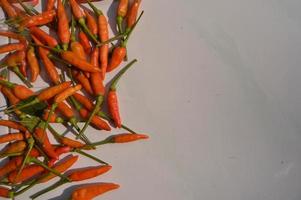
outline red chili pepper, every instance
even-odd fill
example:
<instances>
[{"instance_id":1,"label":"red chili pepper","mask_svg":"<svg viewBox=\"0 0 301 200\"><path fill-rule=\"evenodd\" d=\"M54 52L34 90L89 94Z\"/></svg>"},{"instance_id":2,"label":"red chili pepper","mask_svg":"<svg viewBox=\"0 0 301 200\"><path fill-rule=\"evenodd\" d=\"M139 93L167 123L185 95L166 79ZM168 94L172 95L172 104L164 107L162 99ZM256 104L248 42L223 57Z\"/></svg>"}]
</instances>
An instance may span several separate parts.
<instances>
[{"instance_id":1,"label":"red chili pepper","mask_svg":"<svg viewBox=\"0 0 301 200\"><path fill-rule=\"evenodd\" d=\"M141 0L135 0L131 6L128 12L127 19L127 29L128 29L132 28L135 23L137 16L139 7L141 3Z\"/></svg>"},{"instance_id":2,"label":"red chili pepper","mask_svg":"<svg viewBox=\"0 0 301 200\"><path fill-rule=\"evenodd\" d=\"M93 183L95 184L85 185L80 187L76 189L72 192L72 195L71 200L92 200L92 198L93 198L109 191L116 189L120 187L118 184L110 183Z\"/></svg>"},{"instance_id":3,"label":"red chili pepper","mask_svg":"<svg viewBox=\"0 0 301 200\"><path fill-rule=\"evenodd\" d=\"M87 36L86 35L83 31L80 31L78 35L79 39L79 41L81 45L84 49L86 54L90 54L91 53L91 49L92 47Z\"/></svg>"},{"instance_id":4,"label":"red chili pepper","mask_svg":"<svg viewBox=\"0 0 301 200\"><path fill-rule=\"evenodd\" d=\"M121 134L115 135L111 137L111 142L114 143L125 143L134 141L142 139L147 139L150 137L148 136L143 134L139 134L125 133L126 134Z\"/></svg>"},{"instance_id":5,"label":"red chili pepper","mask_svg":"<svg viewBox=\"0 0 301 200\"><path fill-rule=\"evenodd\" d=\"M35 82L37 78L40 73L40 69L38 61L36 56L35 53L34 47L30 46L28 49L27 54L27 61L28 61L31 74L31 82Z\"/></svg>"},{"instance_id":6,"label":"red chili pepper","mask_svg":"<svg viewBox=\"0 0 301 200\"><path fill-rule=\"evenodd\" d=\"M21 85L9 82L9 81L0 80L0 84L5 86L11 89L12 92L15 97L22 100L26 99L31 96L34 95L34 92L30 89L23 85Z\"/></svg>"},{"instance_id":7,"label":"red chili pepper","mask_svg":"<svg viewBox=\"0 0 301 200\"><path fill-rule=\"evenodd\" d=\"M97 22L96 21L94 17L90 12L90 11L87 10L89 9L84 9L84 14L85 12L87 22L87 26L91 32L92 34L96 36L98 32Z\"/></svg>"},{"instance_id":8,"label":"red chili pepper","mask_svg":"<svg viewBox=\"0 0 301 200\"><path fill-rule=\"evenodd\" d=\"M51 10L42 13L38 15L32 16L28 19L24 19L21 23L20 26L21 30L23 28L35 26L39 26L47 24L53 20L56 14L55 10Z\"/></svg>"},{"instance_id":9,"label":"red chili pepper","mask_svg":"<svg viewBox=\"0 0 301 200\"><path fill-rule=\"evenodd\" d=\"M1 186L0 189L0 197L10 198L10 190L7 188Z\"/></svg>"},{"instance_id":10,"label":"red chili pepper","mask_svg":"<svg viewBox=\"0 0 301 200\"><path fill-rule=\"evenodd\" d=\"M0 126L5 126L9 128L11 128L22 131L22 132L26 132L27 130L24 126L16 122L9 120L0 120Z\"/></svg>"},{"instance_id":11,"label":"red chili pepper","mask_svg":"<svg viewBox=\"0 0 301 200\"><path fill-rule=\"evenodd\" d=\"M45 8L46 11L53 10L55 5L56 0L47 0L46 9Z\"/></svg>"},{"instance_id":12,"label":"red chili pepper","mask_svg":"<svg viewBox=\"0 0 301 200\"><path fill-rule=\"evenodd\" d=\"M126 66L116 75L112 81L109 92L107 98L109 111L115 123L116 127L120 128L121 126L121 117L120 117L118 101L116 90L117 84L120 79L125 72L138 60L133 60Z\"/></svg>"},{"instance_id":13,"label":"red chili pepper","mask_svg":"<svg viewBox=\"0 0 301 200\"><path fill-rule=\"evenodd\" d=\"M62 42L62 46L64 50L66 50L68 49L68 45L70 41L70 37L69 24L66 12L64 5L63 5L61 0L57 0L57 6L58 24L58 36L61 42Z\"/></svg>"},{"instance_id":14,"label":"red chili pepper","mask_svg":"<svg viewBox=\"0 0 301 200\"><path fill-rule=\"evenodd\" d=\"M20 132L16 133L11 133L3 135L0 136L0 143L4 143L14 141L20 141L24 140L24 134Z\"/></svg>"},{"instance_id":15,"label":"red chili pepper","mask_svg":"<svg viewBox=\"0 0 301 200\"><path fill-rule=\"evenodd\" d=\"M0 31L0 36L4 36L12 39L19 40L19 42L23 44L25 49L27 46L27 41L25 37L20 34L15 33L10 31Z\"/></svg>"},{"instance_id":16,"label":"red chili pepper","mask_svg":"<svg viewBox=\"0 0 301 200\"><path fill-rule=\"evenodd\" d=\"M8 44L0 46L0 54L9 52L13 51L17 51L24 50L24 44L22 43L10 43L12 44Z\"/></svg>"},{"instance_id":17,"label":"red chili pepper","mask_svg":"<svg viewBox=\"0 0 301 200\"><path fill-rule=\"evenodd\" d=\"M8 175L8 181L11 183L19 183L30 179L38 175L44 171L44 168L42 166L35 164L31 164L33 165L25 166L23 169L20 173L17 179L18 171L19 170L16 170L12 172Z\"/></svg>"},{"instance_id":18,"label":"red chili pepper","mask_svg":"<svg viewBox=\"0 0 301 200\"><path fill-rule=\"evenodd\" d=\"M22 163L23 158L20 156L16 157L14 157L5 164L4 165L0 167L0 177L2 177L15 170L19 167Z\"/></svg>"},{"instance_id":19,"label":"red chili pepper","mask_svg":"<svg viewBox=\"0 0 301 200\"><path fill-rule=\"evenodd\" d=\"M37 27L34 26L29 28L31 35L33 35L37 38L44 43L45 43L51 47L59 48L59 46L57 40L51 36L41 29Z\"/></svg>"},{"instance_id":20,"label":"red chili pepper","mask_svg":"<svg viewBox=\"0 0 301 200\"><path fill-rule=\"evenodd\" d=\"M77 75L73 77L83 86L83 87L86 92L91 95L93 94L93 91L90 83L89 80L83 73L80 72L76 74ZM92 75L94 74L96 73L92 73Z\"/></svg>"}]
</instances>

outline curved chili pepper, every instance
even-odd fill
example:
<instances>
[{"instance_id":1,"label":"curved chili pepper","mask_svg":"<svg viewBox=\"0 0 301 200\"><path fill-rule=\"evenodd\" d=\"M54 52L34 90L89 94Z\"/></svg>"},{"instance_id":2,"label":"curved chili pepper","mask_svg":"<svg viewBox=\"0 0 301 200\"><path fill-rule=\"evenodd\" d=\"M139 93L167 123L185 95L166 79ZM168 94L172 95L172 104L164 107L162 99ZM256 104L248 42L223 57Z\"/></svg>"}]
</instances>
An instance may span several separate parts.
<instances>
[{"instance_id":1,"label":"curved chili pepper","mask_svg":"<svg viewBox=\"0 0 301 200\"><path fill-rule=\"evenodd\" d=\"M42 147L45 153L50 157L56 159L58 159L58 155L55 152L53 147L50 142L46 132L44 129L44 123L40 123L38 127L35 130L34 135L36 139L37 139L39 143Z\"/></svg>"},{"instance_id":2,"label":"curved chili pepper","mask_svg":"<svg viewBox=\"0 0 301 200\"><path fill-rule=\"evenodd\" d=\"M28 49L27 54L27 61L28 61L31 74L31 82L35 82L37 78L40 73L40 69L38 61L36 56L35 53L34 47L30 46Z\"/></svg>"},{"instance_id":3,"label":"curved chili pepper","mask_svg":"<svg viewBox=\"0 0 301 200\"><path fill-rule=\"evenodd\" d=\"M132 61L127 65L116 75L112 81L107 98L109 111L115 123L116 127L120 128L121 126L121 117L120 117L118 101L116 90L117 84L120 79L122 76L137 60L136 59Z\"/></svg>"},{"instance_id":4,"label":"curved chili pepper","mask_svg":"<svg viewBox=\"0 0 301 200\"><path fill-rule=\"evenodd\" d=\"M132 28L135 23L137 16L139 7L141 3L141 0L135 0L131 6L128 12L127 19L127 31Z\"/></svg>"},{"instance_id":5,"label":"curved chili pepper","mask_svg":"<svg viewBox=\"0 0 301 200\"><path fill-rule=\"evenodd\" d=\"M17 15L16 11L14 9L7 0L0 0L1 7L2 7L5 12L9 17L10 18L15 18Z\"/></svg>"},{"instance_id":6,"label":"curved chili pepper","mask_svg":"<svg viewBox=\"0 0 301 200\"><path fill-rule=\"evenodd\" d=\"M92 198L93 198L107 192L112 190L117 189L120 187L118 184L110 183L95 183L93 184L81 186L73 191L71 196L71 200L92 200Z\"/></svg>"},{"instance_id":7,"label":"curved chili pepper","mask_svg":"<svg viewBox=\"0 0 301 200\"><path fill-rule=\"evenodd\" d=\"M51 36L41 29L35 26L29 28L31 35L33 35L41 41L45 43L51 47L58 48L59 48L59 46L57 40Z\"/></svg>"},{"instance_id":8,"label":"curved chili pepper","mask_svg":"<svg viewBox=\"0 0 301 200\"><path fill-rule=\"evenodd\" d=\"M93 91L90 83L89 80L83 73L79 72L79 74L78 72L76 76L73 77L83 86L83 87L86 92L91 95L93 94ZM91 73L94 74L96 73Z\"/></svg>"},{"instance_id":9,"label":"curved chili pepper","mask_svg":"<svg viewBox=\"0 0 301 200\"><path fill-rule=\"evenodd\" d=\"M22 132L26 132L27 130L24 126L16 122L9 120L0 120L0 126L5 126L9 128L11 128L22 131Z\"/></svg>"},{"instance_id":10,"label":"curved chili pepper","mask_svg":"<svg viewBox=\"0 0 301 200\"><path fill-rule=\"evenodd\" d=\"M111 128L106 121L102 120L101 118L97 116L93 116L91 120L91 123L95 128L104 130L109 131L111 130ZM82 107L79 111L80 116L85 119L88 119L90 115L90 112L87 110L83 108Z\"/></svg>"},{"instance_id":11,"label":"curved chili pepper","mask_svg":"<svg viewBox=\"0 0 301 200\"><path fill-rule=\"evenodd\" d=\"M22 141L17 141L10 143L4 147L4 148L1 152L1 157L5 156L10 154L21 153L25 150L27 145L26 146L26 142Z\"/></svg>"},{"instance_id":12,"label":"curved chili pepper","mask_svg":"<svg viewBox=\"0 0 301 200\"><path fill-rule=\"evenodd\" d=\"M34 94L34 92L28 88L26 86L13 83L8 81L0 80L0 84L5 86L9 88L10 88L16 98L23 100L26 99Z\"/></svg>"},{"instance_id":13,"label":"curved chili pepper","mask_svg":"<svg viewBox=\"0 0 301 200\"><path fill-rule=\"evenodd\" d=\"M68 49L68 45L70 41L70 37L69 24L66 12L64 5L63 5L61 0L57 0L57 6L58 24L58 36L60 40L62 43L63 50L67 50Z\"/></svg>"},{"instance_id":14,"label":"curved chili pepper","mask_svg":"<svg viewBox=\"0 0 301 200\"><path fill-rule=\"evenodd\" d=\"M22 60L21 65L19 65L20 72L21 72L24 77L27 77L27 63L25 57L25 51L23 50L24 51L19 51L24 55L24 59Z\"/></svg>"},{"instance_id":15,"label":"curved chili pepper","mask_svg":"<svg viewBox=\"0 0 301 200\"><path fill-rule=\"evenodd\" d=\"M56 14L55 10L49 10L51 11L46 11L38 15L33 16L28 19L23 20L20 25L21 30L23 28L35 26L39 26L47 24L53 20Z\"/></svg>"},{"instance_id":16,"label":"curved chili pepper","mask_svg":"<svg viewBox=\"0 0 301 200\"><path fill-rule=\"evenodd\" d=\"M22 43L10 43L12 44L8 44L0 46L0 54L9 52L14 51L19 51L24 49L24 44Z\"/></svg>"}]
</instances>

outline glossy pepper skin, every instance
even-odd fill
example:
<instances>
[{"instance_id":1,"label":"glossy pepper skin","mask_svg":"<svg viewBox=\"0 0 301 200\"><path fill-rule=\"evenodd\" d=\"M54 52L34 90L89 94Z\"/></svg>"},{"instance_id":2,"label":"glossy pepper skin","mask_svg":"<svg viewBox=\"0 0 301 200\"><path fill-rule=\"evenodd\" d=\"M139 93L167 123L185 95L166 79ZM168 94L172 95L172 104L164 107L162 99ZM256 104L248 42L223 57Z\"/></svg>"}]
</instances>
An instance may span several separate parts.
<instances>
[{"instance_id":1,"label":"glossy pepper skin","mask_svg":"<svg viewBox=\"0 0 301 200\"><path fill-rule=\"evenodd\" d=\"M46 11L38 15L33 16L28 19L23 20L20 25L20 29L23 29L27 27L38 26L44 25L49 23L50 21L51 23L56 15L56 14L55 10L49 10L51 11Z\"/></svg>"}]
</instances>

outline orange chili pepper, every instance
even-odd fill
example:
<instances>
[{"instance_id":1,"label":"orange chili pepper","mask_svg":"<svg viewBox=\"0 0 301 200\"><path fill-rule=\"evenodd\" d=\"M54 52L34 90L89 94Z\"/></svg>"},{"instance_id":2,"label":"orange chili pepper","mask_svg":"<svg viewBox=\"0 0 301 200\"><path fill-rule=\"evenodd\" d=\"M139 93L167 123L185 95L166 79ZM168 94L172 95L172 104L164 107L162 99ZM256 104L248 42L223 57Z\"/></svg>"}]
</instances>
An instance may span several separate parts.
<instances>
[{"instance_id":1,"label":"orange chili pepper","mask_svg":"<svg viewBox=\"0 0 301 200\"><path fill-rule=\"evenodd\" d=\"M105 74L107 71L108 65L108 61L109 47L106 43L105 45L100 46L99 51L100 64L102 76L103 81L105 78Z\"/></svg>"},{"instance_id":2,"label":"orange chili pepper","mask_svg":"<svg viewBox=\"0 0 301 200\"><path fill-rule=\"evenodd\" d=\"M61 113L62 115L69 119L74 117L74 113L73 111L66 103L62 102L58 104L58 109Z\"/></svg>"},{"instance_id":3,"label":"orange chili pepper","mask_svg":"<svg viewBox=\"0 0 301 200\"><path fill-rule=\"evenodd\" d=\"M1 155L5 155L10 154L19 153L23 152L26 148L26 142L22 141L16 141L11 143L10 143L4 147L5 148L1 151Z\"/></svg>"},{"instance_id":4,"label":"orange chili pepper","mask_svg":"<svg viewBox=\"0 0 301 200\"><path fill-rule=\"evenodd\" d=\"M46 11L53 10L55 5L55 0L47 0L46 9L45 8Z\"/></svg>"},{"instance_id":5,"label":"orange chili pepper","mask_svg":"<svg viewBox=\"0 0 301 200\"><path fill-rule=\"evenodd\" d=\"M70 47L72 52L76 54L80 59L86 60L86 54L84 48L81 44L81 43L76 41L75 30L75 22L72 17L71 26L71 42L72 40Z\"/></svg>"},{"instance_id":6,"label":"orange chili pepper","mask_svg":"<svg viewBox=\"0 0 301 200\"><path fill-rule=\"evenodd\" d=\"M44 168L41 166L36 164L32 164L32 165L25 166L17 178L18 172L18 170L14 170L13 172L9 173L8 177L8 181L11 183L19 183L30 179L38 175L44 171Z\"/></svg>"},{"instance_id":7,"label":"orange chili pepper","mask_svg":"<svg viewBox=\"0 0 301 200\"><path fill-rule=\"evenodd\" d=\"M14 157L2 166L0 168L0 177L2 177L15 170L19 167L22 163L23 158L20 156L16 156L18 157Z\"/></svg>"},{"instance_id":8,"label":"orange chili pepper","mask_svg":"<svg viewBox=\"0 0 301 200\"><path fill-rule=\"evenodd\" d=\"M125 57L126 55L126 50L125 46L120 46L115 48L114 48L110 62L107 69L106 68L106 72L110 72L112 71L119 66Z\"/></svg>"},{"instance_id":9,"label":"orange chili pepper","mask_svg":"<svg viewBox=\"0 0 301 200\"><path fill-rule=\"evenodd\" d=\"M53 20L56 14L55 10L49 10L51 11L46 11L38 15L32 16L28 19L24 19L21 23L20 26L21 30L23 28L35 26L39 26L47 24Z\"/></svg>"},{"instance_id":10,"label":"orange chili pepper","mask_svg":"<svg viewBox=\"0 0 301 200\"><path fill-rule=\"evenodd\" d=\"M55 152L53 147L50 142L46 132L44 129L44 125L42 122L35 130L34 135L37 140L38 140L44 151L49 157L56 159L58 159L58 155Z\"/></svg>"},{"instance_id":11,"label":"orange chili pepper","mask_svg":"<svg viewBox=\"0 0 301 200\"><path fill-rule=\"evenodd\" d=\"M119 16L124 18L124 16L125 18L127 13L128 7L128 0L119 0L119 2L117 10L117 17Z\"/></svg>"},{"instance_id":12,"label":"orange chili pepper","mask_svg":"<svg viewBox=\"0 0 301 200\"><path fill-rule=\"evenodd\" d=\"M72 148L82 148L86 146L86 145L78 141L74 140L71 139L67 137L61 136L59 139L60 143L64 145L68 146Z\"/></svg>"},{"instance_id":13,"label":"orange chili pepper","mask_svg":"<svg viewBox=\"0 0 301 200\"><path fill-rule=\"evenodd\" d=\"M79 72L79 74L78 72L76 76L73 77L83 86L83 87L86 92L91 95L93 94L93 91L90 83L89 80L83 73ZM93 72L92 75L94 74Z\"/></svg>"},{"instance_id":14,"label":"orange chili pepper","mask_svg":"<svg viewBox=\"0 0 301 200\"><path fill-rule=\"evenodd\" d=\"M45 43L51 47L58 48L59 48L59 46L57 40L51 36L41 29L35 26L29 28L31 35L33 35L41 41Z\"/></svg>"},{"instance_id":15,"label":"orange chili pepper","mask_svg":"<svg viewBox=\"0 0 301 200\"><path fill-rule=\"evenodd\" d=\"M27 41L25 37L20 34L15 33L10 31L0 31L0 36L4 36L12 39L19 40L19 42L23 44L25 49L27 46Z\"/></svg>"},{"instance_id":16,"label":"orange chili pepper","mask_svg":"<svg viewBox=\"0 0 301 200\"><path fill-rule=\"evenodd\" d=\"M14 51L19 51L24 49L24 44L22 43L10 43L12 44L8 44L0 46L0 54L9 52Z\"/></svg>"},{"instance_id":17,"label":"orange chili pepper","mask_svg":"<svg viewBox=\"0 0 301 200\"><path fill-rule=\"evenodd\" d=\"M9 128L11 128L22 131L22 132L26 132L27 130L24 126L16 122L9 120L0 120L0 126L5 126Z\"/></svg>"},{"instance_id":18,"label":"orange chili pepper","mask_svg":"<svg viewBox=\"0 0 301 200\"><path fill-rule=\"evenodd\" d=\"M34 92L28 88L26 86L13 83L12 83L8 81L0 80L0 84L5 86L11 89L12 92L15 97L22 100L26 99L34 94Z\"/></svg>"},{"instance_id":19,"label":"orange chili pepper","mask_svg":"<svg viewBox=\"0 0 301 200\"><path fill-rule=\"evenodd\" d=\"M44 120L48 120L50 109L45 109L43 113L42 119ZM57 115L54 113L52 113L49 120L50 123L54 123L57 122Z\"/></svg>"},{"instance_id":20,"label":"orange chili pepper","mask_svg":"<svg viewBox=\"0 0 301 200\"><path fill-rule=\"evenodd\" d=\"M135 23L137 16L139 7L141 3L141 0L135 0L131 6L128 13L127 18L127 29L131 29Z\"/></svg>"},{"instance_id":21,"label":"orange chili pepper","mask_svg":"<svg viewBox=\"0 0 301 200\"><path fill-rule=\"evenodd\" d=\"M92 198L93 198L109 191L116 189L120 187L118 184L110 183L93 183L95 184L85 185L78 188L73 191L71 196L71 200L92 200Z\"/></svg>"},{"instance_id":22,"label":"orange chili pepper","mask_svg":"<svg viewBox=\"0 0 301 200\"><path fill-rule=\"evenodd\" d=\"M37 97L39 100L40 101L44 101L49 99L62 92L71 86L71 82L69 81L65 82L64 82L58 85L53 86L42 91Z\"/></svg>"},{"instance_id":23,"label":"orange chili pepper","mask_svg":"<svg viewBox=\"0 0 301 200\"><path fill-rule=\"evenodd\" d=\"M40 72L40 69L38 61L36 56L35 53L34 47L30 46L28 49L27 54L27 61L28 61L31 74L31 82L35 82Z\"/></svg>"},{"instance_id":24,"label":"orange chili pepper","mask_svg":"<svg viewBox=\"0 0 301 200\"><path fill-rule=\"evenodd\" d=\"M80 181L85 180L96 177L97 176L105 173L111 169L112 167L110 165L106 165L104 166L100 166L90 167L78 169L76 171L72 172L68 175L68 178L72 181Z\"/></svg>"},{"instance_id":25,"label":"orange chili pepper","mask_svg":"<svg viewBox=\"0 0 301 200\"><path fill-rule=\"evenodd\" d=\"M24 137L23 133L19 132L17 133L11 133L3 135L0 136L0 143L4 143L14 141L21 141L25 138Z\"/></svg>"},{"instance_id":26,"label":"orange chili pepper","mask_svg":"<svg viewBox=\"0 0 301 200\"><path fill-rule=\"evenodd\" d=\"M57 6L58 24L58 36L61 42L62 42L62 46L64 50L66 50L68 49L68 45L70 41L70 37L69 24L66 12L64 5L63 5L61 0L57 0Z\"/></svg>"},{"instance_id":27,"label":"orange chili pepper","mask_svg":"<svg viewBox=\"0 0 301 200\"><path fill-rule=\"evenodd\" d=\"M78 159L78 156L68 156L70 157L66 157L66 159L62 160L63 161L59 163L52 168L59 172L61 173L65 171L71 167ZM41 176L43 177L39 179L39 183L43 183L47 182L52 179L56 177L56 175L50 172L45 176Z\"/></svg>"},{"instance_id":28,"label":"orange chili pepper","mask_svg":"<svg viewBox=\"0 0 301 200\"><path fill-rule=\"evenodd\" d=\"M10 190L7 188L1 186L0 189L0 197L10 198Z\"/></svg>"},{"instance_id":29,"label":"orange chili pepper","mask_svg":"<svg viewBox=\"0 0 301 200\"><path fill-rule=\"evenodd\" d=\"M107 98L108 105L109 111L113 120L114 120L116 127L120 128L121 126L121 117L120 117L118 101L116 90L118 81L119 81L122 76L137 60L136 59L132 61L127 65L116 75L112 81Z\"/></svg>"},{"instance_id":30,"label":"orange chili pepper","mask_svg":"<svg viewBox=\"0 0 301 200\"><path fill-rule=\"evenodd\" d=\"M27 63L25 57L25 51L24 50L20 51L21 55L22 53L24 58L21 62L21 65L19 66L20 72L24 75L22 76L27 77Z\"/></svg>"},{"instance_id":31,"label":"orange chili pepper","mask_svg":"<svg viewBox=\"0 0 301 200\"><path fill-rule=\"evenodd\" d=\"M149 137L149 136L142 134L138 134L127 133L123 134L113 135L111 138L111 142L114 143L125 143L134 141L142 139L148 139Z\"/></svg>"},{"instance_id":32,"label":"orange chili pepper","mask_svg":"<svg viewBox=\"0 0 301 200\"><path fill-rule=\"evenodd\" d=\"M8 100L11 105L14 105L16 104L21 100L19 99L14 95L10 89L6 87L3 87L2 86L1 91Z\"/></svg>"},{"instance_id":33,"label":"orange chili pepper","mask_svg":"<svg viewBox=\"0 0 301 200\"><path fill-rule=\"evenodd\" d=\"M15 10L14 9L7 0L0 0L0 3L2 8L9 17L10 18L18 17L17 16L17 14Z\"/></svg>"},{"instance_id":34,"label":"orange chili pepper","mask_svg":"<svg viewBox=\"0 0 301 200\"><path fill-rule=\"evenodd\" d=\"M78 35L79 39L79 41L81 45L84 49L86 54L90 54L91 53L91 49L92 47L88 38L84 32L82 31L80 31Z\"/></svg>"},{"instance_id":35,"label":"orange chili pepper","mask_svg":"<svg viewBox=\"0 0 301 200\"><path fill-rule=\"evenodd\" d=\"M98 32L97 22L96 21L94 17L93 15L92 17L92 15L88 9L84 9L84 14L85 12L87 22L87 26L91 32L92 34L96 36Z\"/></svg>"},{"instance_id":36,"label":"orange chili pepper","mask_svg":"<svg viewBox=\"0 0 301 200\"><path fill-rule=\"evenodd\" d=\"M97 116L93 116L91 120L91 123L95 128L104 130L109 131L111 130L111 128L106 121L105 121L99 117ZM87 109L83 108L82 107L79 111L80 116L85 119L87 119L88 118L90 113Z\"/></svg>"}]
</instances>

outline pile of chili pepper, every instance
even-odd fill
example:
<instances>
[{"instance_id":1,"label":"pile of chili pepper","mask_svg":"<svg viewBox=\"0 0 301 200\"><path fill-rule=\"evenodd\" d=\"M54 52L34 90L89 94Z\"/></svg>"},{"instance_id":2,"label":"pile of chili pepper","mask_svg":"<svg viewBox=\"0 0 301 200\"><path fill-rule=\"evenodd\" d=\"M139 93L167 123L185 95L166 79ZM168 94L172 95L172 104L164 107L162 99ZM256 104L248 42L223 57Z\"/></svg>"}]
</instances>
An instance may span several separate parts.
<instances>
[{"instance_id":1,"label":"pile of chili pepper","mask_svg":"<svg viewBox=\"0 0 301 200\"><path fill-rule=\"evenodd\" d=\"M149 138L146 134L142 134L132 130L123 123L119 109L117 90L118 84L123 76L137 61L136 59L127 62L128 56L127 43L144 12L139 13L141 0L119 0L116 13L116 19L115 35L110 36L107 16L89 0L46 0L46 6L40 13L33 7L38 4L38 0L0 0L0 4L6 16L1 22L7 26L7 30L0 30L0 37L7 37L11 43L0 45L0 54L6 54L0 65L3 69L0 73L0 89L8 103L7 107L0 111L8 115L8 120L0 119L0 125L9 128L9 133L0 135L0 144L6 144L0 153L3 163L0 167L0 197L13 198L31 189L38 184L47 182L53 179L58 179L55 183L44 189L31 195L30 199L34 199L66 183L77 182L87 180L108 172L111 168L110 164L88 153L101 145L116 143L125 143ZM90 200L101 194L119 188L118 184L113 183L97 182L98 183L82 184L72 191L69 199L76 200ZM92 143L85 133L89 126L104 132L109 132L113 129L119 129L123 133L109 135L106 139ZM75 169L71 167L80 159L80 155L93 160L98 165ZM43 70L48 82L42 90L36 92L31 89ZM8 79L8 71L14 72L25 84L12 83ZM61 124L66 127L67 133L61 134L54 128L54 124ZM109 81L106 74L116 70L116 75ZM67 14L71 10L71 16ZM52 142L51 137L56 140Z\"/></svg>"}]
</instances>

